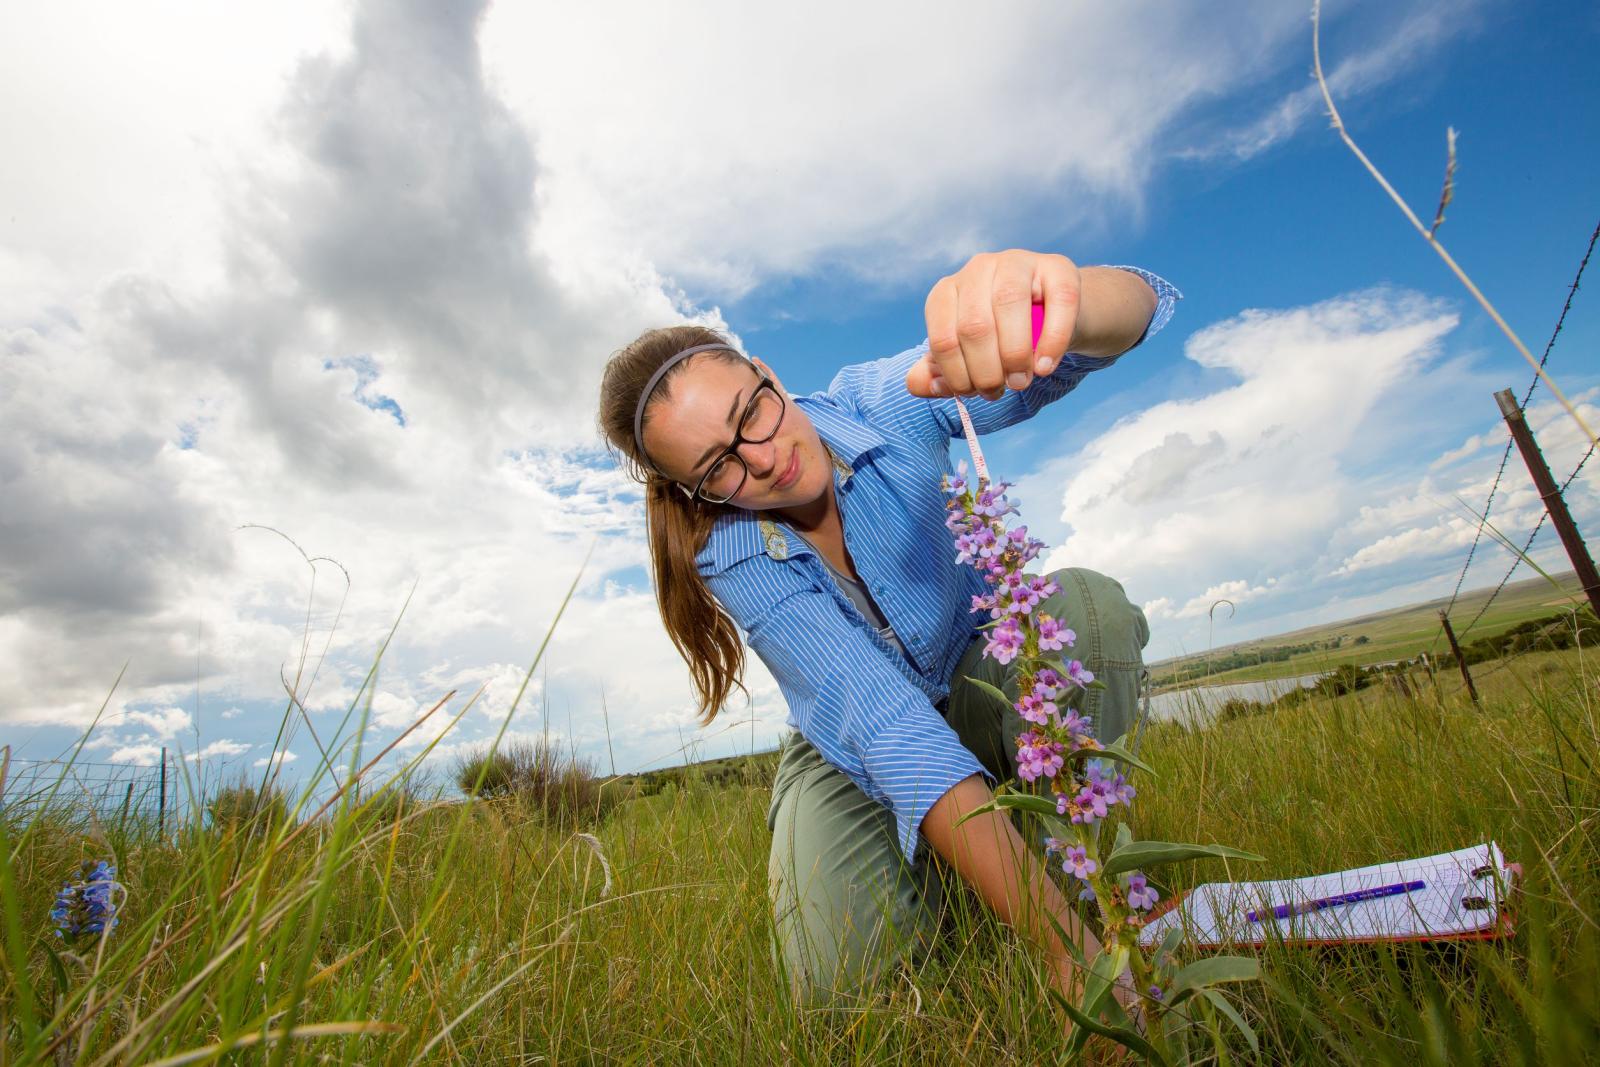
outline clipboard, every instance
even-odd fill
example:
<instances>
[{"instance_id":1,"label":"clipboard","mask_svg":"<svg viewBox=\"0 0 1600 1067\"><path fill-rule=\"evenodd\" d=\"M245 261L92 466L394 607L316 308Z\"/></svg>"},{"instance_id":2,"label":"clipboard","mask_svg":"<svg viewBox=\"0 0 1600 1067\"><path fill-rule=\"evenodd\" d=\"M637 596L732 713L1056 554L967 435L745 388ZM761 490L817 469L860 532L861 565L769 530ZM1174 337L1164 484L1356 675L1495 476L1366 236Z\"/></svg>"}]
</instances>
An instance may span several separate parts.
<instances>
[{"instance_id":1,"label":"clipboard","mask_svg":"<svg viewBox=\"0 0 1600 1067\"><path fill-rule=\"evenodd\" d=\"M1139 933L1140 947L1154 948L1174 929L1184 930L1184 943L1194 949L1208 949L1265 944L1273 940L1292 945L1346 944L1381 942L1494 940L1515 932L1508 899L1521 868L1505 861L1496 843L1492 842L1431 856L1376 864L1350 870L1293 879L1232 883L1206 883L1164 901L1146 916ZM1373 898L1280 918L1272 918L1272 908L1418 880L1423 887L1408 893ZM1252 911L1262 916L1257 922L1246 918Z\"/></svg>"}]
</instances>

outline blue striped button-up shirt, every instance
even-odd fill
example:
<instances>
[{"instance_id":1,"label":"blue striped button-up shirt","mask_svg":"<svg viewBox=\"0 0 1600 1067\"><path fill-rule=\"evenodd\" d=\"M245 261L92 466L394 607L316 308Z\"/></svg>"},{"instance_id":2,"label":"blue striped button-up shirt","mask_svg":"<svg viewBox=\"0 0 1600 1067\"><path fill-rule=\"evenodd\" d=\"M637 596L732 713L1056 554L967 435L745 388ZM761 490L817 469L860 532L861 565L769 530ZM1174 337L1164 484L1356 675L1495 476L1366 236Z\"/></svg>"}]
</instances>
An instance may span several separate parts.
<instances>
[{"instance_id":1,"label":"blue striped button-up shirt","mask_svg":"<svg viewBox=\"0 0 1600 1067\"><path fill-rule=\"evenodd\" d=\"M975 568L956 563L940 479L953 471L948 446L963 433L954 398L916 398L905 389L905 374L927 351L927 342L894 357L843 367L826 390L791 399L806 414L833 456L835 483L846 547L864 584L902 642L906 655L890 645L843 593L813 549L787 525L761 513L735 508L721 514L696 562L710 589L778 683L789 709L788 722L870 797L893 810L903 855L915 859L921 821L935 801L958 781L986 771L933 706L947 696L954 667L988 615L970 613L972 597L987 590ZM1077 386L1085 375L1118 359L1068 355L1051 374L991 402L977 396L964 401L980 435L1023 421ZM1161 278L1136 268L1126 268L1143 277L1157 293L1158 304L1141 342L1165 325L1180 294Z\"/></svg>"}]
</instances>

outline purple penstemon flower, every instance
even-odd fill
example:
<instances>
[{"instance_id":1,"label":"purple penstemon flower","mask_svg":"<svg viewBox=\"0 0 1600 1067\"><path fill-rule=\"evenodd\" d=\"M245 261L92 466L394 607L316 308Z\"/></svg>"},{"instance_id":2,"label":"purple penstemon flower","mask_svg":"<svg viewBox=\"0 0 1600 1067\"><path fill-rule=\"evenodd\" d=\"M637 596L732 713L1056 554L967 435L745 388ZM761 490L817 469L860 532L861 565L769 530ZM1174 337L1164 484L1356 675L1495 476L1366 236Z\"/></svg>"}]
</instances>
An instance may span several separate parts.
<instances>
[{"instance_id":1,"label":"purple penstemon flower","mask_svg":"<svg viewBox=\"0 0 1600 1067\"><path fill-rule=\"evenodd\" d=\"M1003 550L993 530L987 526L980 526L972 532L973 555L978 559L991 560L998 556Z\"/></svg>"},{"instance_id":2,"label":"purple penstemon flower","mask_svg":"<svg viewBox=\"0 0 1600 1067\"><path fill-rule=\"evenodd\" d=\"M1067 714L1061 718L1060 723L1063 730L1075 736L1087 736L1090 732L1089 723L1074 710L1069 710Z\"/></svg>"},{"instance_id":3,"label":"purple penstemon flower","mask_svg":"<svg viewBox=\"0 0 1600 1067\"><path fill-rule=\"evenodd\" d=\"M1018 775L1026 781L1054 779L1064 765L1064 756L1061 744L1032 732L1018 736Z\"/></svg>"},{"instance_id":4,"label":"purple penstemon flower","mask_svg":"<svg viewBox=\"0 0 1600 1067\"><path fill-rule=\"evenodd\" d=\"M1153 888L1149 887L1145 876L1140 872L1135 871L1129 875L1127 899L1130 906L1142 910L1148 910L1154 907L1159 900L1159 896Z\"/></svg>"},{"instance_id":5,"label":"purple penstemon flower","mask_svg":"<svg viewBox=\"0 0 1600 1067\"><path fill-rule=\"evenodd\" d=\"M1040 607L1062 589L1059 583L1024 570L1046 547L1021 525L1008 530L1003 517L1016 513L1015 503L1004 496L1005 483L973 485L963 479L950 479L947 524L955 538L958 560L975 568L989 591L971 598L971 613L988 611L992 621L982 654L1004 665L1013 664L1018 694L1012 705L1028 727L1015 737L1017 778L1054 800L1055 811L1072 832L1044 838L1044 850L1078 881L1078 899L1095 902L1109 931L1139 925L1139 913L1153 908L1159 897L1141 872L1132 872L1124 884L1106 875L1097 849L1101 824L1118 804L1128 806L1136 793L1112 763L1096 760L1068 763L1070 756L1101 749L1089 720L1070 706L1076 693L1092 684L1095 674L1081 662L1061 655L1077 641L1072 629ZM1159 978L1134 950L1139 988L1153 988ZM1060 657L1045 661L1046 652Z\"/></svg>"},{"instance_id":6,"label":"purple penstemon flower","mask_svg":"<svg viewBox=\"0 0 1600 1067\"><path fill-rule=\"evenodd\" d=\"M1082 880L1087 880L1098 868L1098 864L1092 859L1088 857L1086 847L1082 845L1073 845L1063 850L1062 868Z\"/></svg>"},{"instance_id":7,"label":"purple penstemon flower","mask_svg":"<svg viewBox=\"0 0 1600 1067\"><path fill-rule=\"evenodd\" d=\"M1040 613L1035 620L1039 638L1039 646L1041 650L1062 650L1063 642L1071 634L1071 630L1066 630L1065 635L1059 621L1044 613Z\"/></svg>"},{"instance_id":8,"label":"purple penstemon flower","mask_svg":"<svg viewBox=\"0 0 1600 1067\"><path fill-rule=\"evenodd\" d=\"M973 567L988 590L972 597L971 613L988 610L991 620L983 655L1003 665L1012 664L1017 695L1012 705L1027 726L1015 737L1017 778L1032 784L1031 796L1054 798L1054 818L1043 808L1048 829L1063 836L1045 836L1044 851L1075 879L1077 901L1090 901L1102 920L1104 945L1125 945L1132 989L1144 991L1144 1029L1149 1042L1168 1059L1172 1058L1162 1034L1170 970L1154 968L1130 935L1142 927L1161 898L1140 870L1116 877L1105 870L1122 843L1106 854L1099 851L1107 835L1102 824L1117 805L1129 806L1137 793L1116 767L1131 758L1098 742L1089 719L1073 707L1077 693L1093 684L1096 676L1083 662L1066 658L1065 651L1076 643L1076 633L1040 606L1061 591L1060 583L1023 571L1046 547L1022 525L1008 529L1003 517L1018 510L1005 495L1006 483L968 482L964 463L959 478L948 478L947 525L956 543L958 561Z\"/></svg>"},{"instance_id":9,"label":"purple penstemon flower","mask_svg":"<svg viewBox=\"0 0 1600 1067\"><path fill-rule=\"evenodd\" d=\"M1019 714L1025 720L1040 725L1049 724L1057 708L1053 703L1044 700L1033 694L1027 694L1017 704Z\"/></svg>"},{"instance_id":10,"label":"purple penstemon flower","mask_svg":"<svg viewBox=\"0 0 1600 1067\"><path fill-rule=\"evenodd\" d=\"M984 654L992 657L1002 664L1009 664L1022 649L1025 637L1013 618L1007 618L991 632Z\"/></svg>"},{"instance_id":11,"label":"purple penstemon flower","mask_svg":"<svg viewBox=\"0 0 1600 1067\"><path fill-rule=\"evenodd\" d=\"M1136 794L1136 790L1128 781L1124 775L1118 773L1115 778L1113 789L1117 801L1125 806L1130 805Z\"/></svg>"},{"instance_id":12,"label":"purple penstemon flower","mask_svg":"<svg viewBox=\"0 0 1600 1067\"><path fill-rule=\"evenodd\" d=\"M1087 773L1087 780L1073 799L1077 809L1073 822L1089 825L1107 816L1109 808L1120 802L1119 785L1126 786L1126 780L1119 774L1108 775L1097 766L1090 766Z\"/></svg>"}]
</instances>

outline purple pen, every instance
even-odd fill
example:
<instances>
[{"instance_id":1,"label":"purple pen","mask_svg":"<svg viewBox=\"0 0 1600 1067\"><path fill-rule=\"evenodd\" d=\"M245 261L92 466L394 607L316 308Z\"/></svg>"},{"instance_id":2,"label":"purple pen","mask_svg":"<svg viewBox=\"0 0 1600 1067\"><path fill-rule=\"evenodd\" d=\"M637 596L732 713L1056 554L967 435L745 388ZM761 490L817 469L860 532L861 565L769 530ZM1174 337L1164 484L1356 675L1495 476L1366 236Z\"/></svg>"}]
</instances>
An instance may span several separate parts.
<instances>
[{"instance_id":1,"label":"purple pen","mask_svg":"<svg viewBox=\"0 0 1600 1067\"><path fill-rule=\"evenodd\" d=\"M1425 883L1420 880L1406 882L1364 889L1294 904L1284 904L1273 907L1270 913L1274 919L1284 919L1325 909L1382 897L1405 894L1422 889ZM1246 913L1246 921L1252 923L1262 921L1263 913L1253 910Z\"/></svg>"}]
</instances>

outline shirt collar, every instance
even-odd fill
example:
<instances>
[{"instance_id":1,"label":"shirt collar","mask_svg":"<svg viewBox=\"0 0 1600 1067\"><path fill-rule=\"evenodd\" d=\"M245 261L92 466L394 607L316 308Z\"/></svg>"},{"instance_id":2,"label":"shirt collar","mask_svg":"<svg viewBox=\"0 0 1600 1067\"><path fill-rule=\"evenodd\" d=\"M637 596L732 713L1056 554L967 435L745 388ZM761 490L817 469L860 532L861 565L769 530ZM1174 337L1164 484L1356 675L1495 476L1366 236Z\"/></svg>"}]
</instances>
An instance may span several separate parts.
<instances>
[{"instance_id":1,"label":"shirt collar","mask_svg":"<svg viewBox=\"0 0 1600 1067\"><path fill-rule=\"evenodd\" d=\"M791 537L784 526L763 514L733 507L719 516L705 546L696 558L697 568L704 577L716 574L763 551L774 560L785 560L793 552L809 551L804 542ZM848 482L871 451L886 444L886 439L875 429L844 408L824 391L807 396L792 397L791 402L804 409L833 458L835 471L841 483Z\"/></svg>"}]
</instances>

